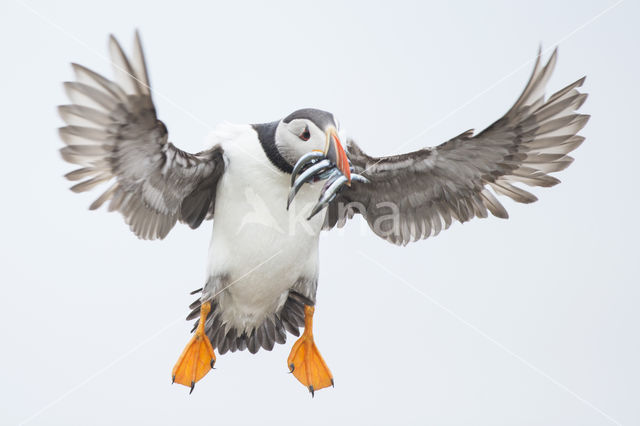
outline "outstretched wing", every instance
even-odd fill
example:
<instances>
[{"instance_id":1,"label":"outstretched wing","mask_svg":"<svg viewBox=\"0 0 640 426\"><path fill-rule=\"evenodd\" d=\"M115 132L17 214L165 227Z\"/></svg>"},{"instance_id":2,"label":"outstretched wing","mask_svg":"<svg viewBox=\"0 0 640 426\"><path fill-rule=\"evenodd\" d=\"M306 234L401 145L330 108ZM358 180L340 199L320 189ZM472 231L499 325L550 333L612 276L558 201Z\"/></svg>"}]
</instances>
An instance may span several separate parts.
<instances>
[{"instance_id":1,"label":"outstretched wing","mask_svg":"<svg viewBox=\"0 0 640 426\"><path fill-rule=\"evenodd\" d=\"M164 238L179 219L194 228L199 226L205 217L213 214L217 181L225 169L220 146L195 154L186 153L169 142L166 126L157 118L151 94L147 71L139 36L136 32L132 62L128 59L114 37L110 36L109 47L116 80L112 81L80 65L73 64L77 81L63 83L72 104L59 107L59 114L68 125L59 129L60 136L66 145L60 153L67 162L83 166L65 175L71 181L81 181L70 188L75 192L87 191L102 183L113 181L106 191L90 205L90 209L96 209L109 200L109 211L119 211L135 234L142 239Z\"/></svg>"},{"instance_id":2,"label":"outstretched wing","mask_svg":"<svg viewBox=\"0 0 640 426\"><path fill-rule=\"evenodd\" d=\"M508 218L507 212L491 191L507 196L518 202L529 203L538 200L534 195L514 185L521 182L529 186L551 187L560 181L548 174L564 170L574 159L567 155L581 144L585 138L576 135L588 121L589 116L575 113L588 96L577 91L584 81L584 77L545 99L544 89L556 63L558 51L554 51L547 64L542 68L539 53L532 75L521 96L503 117L474 137L472 131L468 131L438 146L400 155L379 158L368 156L352 140L347 144L348 156L355 171L369 179L370 183L353 182L351 187L346 187L330 205L325 220L325 228L340 227L356 213L362 214L376 234L393 243L402 245L437 234L450 226L453 220L464 222L476 217L487 217L489 212L500 218Z\"/></svg>"}]
</instances>

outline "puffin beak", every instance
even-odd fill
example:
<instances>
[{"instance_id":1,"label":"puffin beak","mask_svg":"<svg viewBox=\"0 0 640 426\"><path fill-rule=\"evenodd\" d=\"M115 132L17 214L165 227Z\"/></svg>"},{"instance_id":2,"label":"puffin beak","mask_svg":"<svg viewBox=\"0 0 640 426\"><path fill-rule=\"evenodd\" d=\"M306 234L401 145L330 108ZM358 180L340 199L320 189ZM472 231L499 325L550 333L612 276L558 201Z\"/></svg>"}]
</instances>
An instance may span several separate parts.
<instances>
[{"instance_id":1,"label":"puffin beak","mask_svg":"<svg viewBox=\"0 0 640 426\"><path fill-rule=\"evenodd\" d=\"M318 177L326 180L318 200L307 219L310 219L327 206L336 197L338 193L345 185L350 186L352 181L364 183L370 183L367 178L357 173L351 173L351 167L347 156L335 128L331 127L326 132L326 144L323 151L313 151L305 154L298 160L291 173L291 188L287 202L287 210L301 187L306 183Z\"/></svg>"},{"instance_id":2,"label":"puffin beak","mask_svg":"<svg viewBox=\"0 0 640 426\"><path fill-rule=\"evenodd\" d=\"M326 144L323 152L326 158L336 165L337 169L347 178L346 183L349 187L351 182L351 178L350 165L346 154L337 133L336 128L330 127L326 132Z\"/></svg>"}]
</instances>

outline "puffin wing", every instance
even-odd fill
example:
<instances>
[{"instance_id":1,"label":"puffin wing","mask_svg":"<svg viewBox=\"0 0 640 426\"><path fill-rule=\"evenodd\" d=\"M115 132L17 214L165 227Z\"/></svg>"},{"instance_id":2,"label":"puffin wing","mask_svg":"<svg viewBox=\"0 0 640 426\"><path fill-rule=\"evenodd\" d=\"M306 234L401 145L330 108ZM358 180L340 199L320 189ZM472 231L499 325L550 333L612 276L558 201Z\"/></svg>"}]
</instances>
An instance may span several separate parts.
<instances>
[{"instance_id":1,"label":"puffin wing","mask_svg":"<svg viewBox=\"0 0 640 426\"><path fill-rule=\"evenodd\" d=\"M129 60L114 37L110 36L109 47L115 74L114 82L80 65L72 64L77 81L63 83L72 104L59 106L59 114L68 125L59 129L60 137L66 145L60 152L64 160L82 167L67 174L66 179L79 182L70 188L75 192L87 191L102 183L111 182L107 190L89 206L93 211L109 200L108 211L119 211L133 232L142 239L163 239L179 220L196 229L207 215L212 216L217 182L224 170L223 150L218 146L196 154L185 153L169 142L166 126L157 118L151 94L147 71L139 36L136 31L133 58Z\"/></svg>"},{"instance_id":2,"label":"puffin wing","mask_svg":"<svg viewBox=\"0 0 640 426\"><path fill-rule=\"evenodd\" d=\"M574 159L567 155L581 144L585 138L577 135L587 122L590 116L575 113L588 96L577 91L584 81L584 77L545 99L544 90L558 58L556 49L545 66L541 66L539 53L532 75L521 96L506 114L482 132L474 136L472 129L436 147L427 148L410 153L386 157L372 157L366 154L352 140L347 143L348 156L355 171L368 179L369 183L352 182L351 187L345 187L332 202L325 217L325 229L342 226L355 214L362 214L376 234L392 243L402 245L437 234L450 226L453 220L464 222L476 217L488 217L488 212L500 218L508 218L507 212L494 194L505 195L519 203L530 203L538 200L535 196L514 184L548 187L561 182L548 174L564 170Z\"/></svg>"}]
</instances>

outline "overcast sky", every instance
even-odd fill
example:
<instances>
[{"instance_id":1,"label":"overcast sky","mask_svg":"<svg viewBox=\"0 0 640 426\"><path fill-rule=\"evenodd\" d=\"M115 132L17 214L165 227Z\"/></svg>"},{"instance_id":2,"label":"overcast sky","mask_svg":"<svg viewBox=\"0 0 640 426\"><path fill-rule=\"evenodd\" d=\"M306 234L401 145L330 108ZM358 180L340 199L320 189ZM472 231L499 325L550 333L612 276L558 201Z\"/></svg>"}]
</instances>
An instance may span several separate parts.
<instances>
[{"instance_id":1,"label":"overcast sky","mask_svg":"<svg viewBox=\"0 0 640 426\"><path fill-rule=\"evenodd\" d=\"M640 39L638 2L591 1L481 2L203 2L59 1L4 0L0 5L2 156L1 166L3 235L0 239L0 329L1 349L0 424L59 425L292 424L583 425L640 424L640 351L638 186ZM141 29L158 111L176 145L190 151L200 150L209 131L219 122L264 122L278 119L298 108L310 106L333 111L350 134L371 154L391 154L437 144L470 128L482 129L501 116L514 102L528 78L538 46L560 46L559 61L548 88L554 91L586 74L585 91L591 94L582 111L592 115L574 164L559 175L562 185L534 191L541 201L528 206L501 199L512 217L507 221L491 218L454 226L437 237L401 249L382 241L355 221L345 230L321 236L321 269L315 325L316 342L335 377L336 388L317 391L315 399L287 372L286 361L293 339L269 352L229 354L219 357L216 367L189 396L187 388L170 384L170 370L189 337L190 324L184 321L192 290L204 284L210 222L193 231L178 225L164 242L143 242L132 235L118 214L86 210L98 193L76 196L61 175L72 169L59 158L56 106L67 102L60 82L72 79L72 60L110 76L106 45L108 33L114 32L129 50L134 28Z\"/></svg>"}]
</instances>

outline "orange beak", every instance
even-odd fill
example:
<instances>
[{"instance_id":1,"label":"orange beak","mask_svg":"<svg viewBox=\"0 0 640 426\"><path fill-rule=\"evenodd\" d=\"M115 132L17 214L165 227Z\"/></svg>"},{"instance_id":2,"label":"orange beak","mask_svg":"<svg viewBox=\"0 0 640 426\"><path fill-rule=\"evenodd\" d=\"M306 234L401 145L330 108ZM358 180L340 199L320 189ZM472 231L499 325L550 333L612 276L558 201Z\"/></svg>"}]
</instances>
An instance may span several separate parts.
<instances>
[{"instance_id":1,"label":"orange beak","mask_svg":"<svg viewBox=\"0 0 640 426\"><path fill-rule=\"evenodd\" d=\"M337 167L347 179L347 185L350 185L351 179L350 167L348 159L335 128L332 127L327 130L327 139L324 152L325 157L335 164Z\"/></svg>"}]
</instances>

